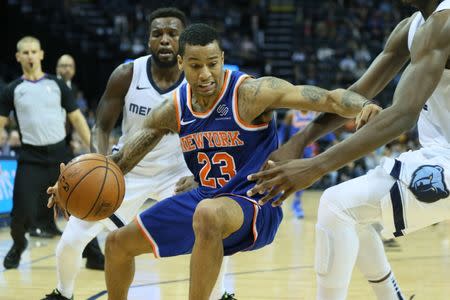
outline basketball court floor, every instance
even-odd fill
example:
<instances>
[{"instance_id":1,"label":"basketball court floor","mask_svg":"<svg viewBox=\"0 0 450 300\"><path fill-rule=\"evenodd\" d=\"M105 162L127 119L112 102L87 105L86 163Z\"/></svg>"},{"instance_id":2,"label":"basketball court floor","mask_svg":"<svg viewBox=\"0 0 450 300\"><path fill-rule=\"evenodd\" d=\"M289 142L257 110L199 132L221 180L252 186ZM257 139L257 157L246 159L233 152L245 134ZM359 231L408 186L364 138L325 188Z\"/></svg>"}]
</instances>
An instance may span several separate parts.
<instances>
[{"instance_id":1,"label":"basketball court floor","mask_svg":"<svg viewBox=\"0 0 450 300\"><path fill-rule=\"evenodd\" d=\"M240 253L231 258L226 278L227 290L235 293L238 300L285 299L313 300L315 296L315 277L313 268L314 246L314 232L319 192L307 192L304 197L305 219L295 220L289 210L290 201L285 204L285 217L274 243L268 247L254 252ZM388 256L403 292L409 297L415 293L414 300L450 300L450 223L446 222L402 238L398 239L400 247L387 249ZM23 254L21 266L16 270L5 270L0 265L0 300L10 300L39 299L54 288L56 284L56 272L54 251L58 238L49 240L30 238L29 249ZM188 292L189 256L158 260L153 259L149 254L136 258L136 274L128 300L155 299L187 299ZM76 284L75 299L107 299L103 272L87 270L83 266ZM375 299L369 286L356 269L353 275L348 300L371 300ZM1 228L0 233L0 256L1 262L12 243L9 236L9 228ZM106 235L101 235L102 243Z\"/></svg>"}]
</instances>

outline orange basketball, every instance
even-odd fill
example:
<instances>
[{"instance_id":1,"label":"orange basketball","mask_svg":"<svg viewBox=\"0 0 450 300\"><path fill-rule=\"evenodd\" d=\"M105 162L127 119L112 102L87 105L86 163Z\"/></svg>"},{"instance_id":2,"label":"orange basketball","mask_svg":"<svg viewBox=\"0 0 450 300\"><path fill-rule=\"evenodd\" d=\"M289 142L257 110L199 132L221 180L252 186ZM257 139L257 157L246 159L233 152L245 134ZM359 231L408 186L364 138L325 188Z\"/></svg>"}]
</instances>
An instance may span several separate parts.
<instances>
[{"instance_id":1,"label":"orange basketball","mask_svg":"<svg viewBox=\"0 0 450 300\"><path fill-rule=\"evenodd\" d=\"M86 154L77 157L70 161L64 170L59 176L58 183L59 205L66 210L72 215L80 219L88 221L97 221L111 216L119 207L122 203L125 191L125 186L124 177L119 167L110 159L100 154Z\"/></svg>"}]
</instances>

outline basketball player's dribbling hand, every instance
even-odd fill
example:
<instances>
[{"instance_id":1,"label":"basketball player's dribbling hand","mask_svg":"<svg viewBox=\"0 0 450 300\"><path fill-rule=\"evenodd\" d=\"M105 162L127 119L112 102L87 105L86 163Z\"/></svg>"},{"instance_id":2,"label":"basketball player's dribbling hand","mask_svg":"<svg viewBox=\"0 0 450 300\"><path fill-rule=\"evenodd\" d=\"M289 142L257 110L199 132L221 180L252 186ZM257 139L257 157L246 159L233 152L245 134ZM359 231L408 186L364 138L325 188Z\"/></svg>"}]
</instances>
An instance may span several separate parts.
<instances>
[{"instance_id":1,"label":"basketball player's dribbling hand","mask_svg":"<svg viewBox=\"0 0 450 300\"><path fill-rule=\"evenodd\" d=\"M180 178L177 183L176 183L174 192L177 194L183 193L191 190L197 187L198 187L198 183L195 180L194 176L185 176L181 178Z\"/></svg>"},{"instance_id":2,"label":"basketball player's dribbling hand","mask_svg":"<svg viewBox=\"0 0 450 300\"><path fill-rule=\"evenodd\" d=\"M65 218L68 219L69 217L67 211L60 206L59 201L58 184L58 180L55 184L47 189L47 194L50 195L47 205L48 208L53 208L54 212L55 221L58 215L58 210L62 211ZM65 164L61 162L60 167L60 174L62 173L65 168Z\"/></svg>"}]
</instances>

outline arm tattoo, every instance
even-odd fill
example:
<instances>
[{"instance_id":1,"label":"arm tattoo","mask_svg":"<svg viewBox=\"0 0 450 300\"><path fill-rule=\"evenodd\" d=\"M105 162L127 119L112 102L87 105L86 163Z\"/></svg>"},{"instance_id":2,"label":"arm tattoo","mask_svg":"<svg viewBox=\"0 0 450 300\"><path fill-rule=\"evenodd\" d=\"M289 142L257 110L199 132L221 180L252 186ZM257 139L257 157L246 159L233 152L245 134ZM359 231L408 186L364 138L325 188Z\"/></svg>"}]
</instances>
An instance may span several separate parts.
<instances>
[{"instance_id":1,"label":"arm tattoo","mask_svg":"<svg viewBox=\"0 0 450 300\"><path fill-rule=\"evenodd\" d=\"M327 91L321 88L313 86L304 86L301 91L302 96L308 99L312 102L317 102L324 97L326 97L327 93Z\"/></svg>"},{"instance_id":2,"label":"arm tattoo","mask_svg":"<svg viewBox=\"0 0 450 300\"><path fill-rule=\"evenodd\" d=\"M111 156L113 160L120 168L124 174L128 173L143 157L157 145L163 136L159 131L151 129L142 129L133 134L130 140L126 142L123 148L117 153Z\"/></svg>"},{"instance_id":3,"label":"arm tattoo","mask_svg":"<svg viewBox=\"0 0 450 300\"><path fill-rule=\"evenodd\" d=\"M367 99L358 94L348 90L345 90L342 96L342 103L345 108L355 108L353 107L359 108L363 107L367 101Z\"/></svg>"}]
</instances>

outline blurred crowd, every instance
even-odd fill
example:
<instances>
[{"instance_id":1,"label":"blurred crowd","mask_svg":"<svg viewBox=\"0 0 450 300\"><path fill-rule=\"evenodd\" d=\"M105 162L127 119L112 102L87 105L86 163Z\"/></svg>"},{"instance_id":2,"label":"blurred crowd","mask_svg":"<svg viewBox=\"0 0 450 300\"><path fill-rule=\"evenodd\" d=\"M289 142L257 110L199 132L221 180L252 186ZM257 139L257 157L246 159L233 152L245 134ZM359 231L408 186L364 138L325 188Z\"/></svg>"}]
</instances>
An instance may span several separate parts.
<instances>
[{"instance_id":1,"label":"blurred crowd","mask_svg":"<svg viewBox=\"0 0 450 300\"><path fill-rule=\"evenodd\" d=\"M298 0L286 1L264 0L260 1L224 0L212 1L204 0L159 2L138 0L77 0L54 1L8 0L7 5L11 18L8 22L15 26L8 26L9 41L6 47L8 53L0 58L0 88L20 75L20 68L14 60L15 42L24 33L33 34L42 39L47 61L46 72L52 72L56 63L56 58L63 53L71 53L77 61L77 75L74 79L80 88L76 95L77 101L90 126L94 125L96 105L110 73L118 64L147 53L148 28L147 17L150 12L161 5L174 5L186 12L191 22L206 22L216 27L222 33L222 45L226 54L226 63L236 65L255 76L270 75L276 66L277 60L265 56L267 45L272 42L267 32L272 14L281 12L292 16L292 45L281 53L290 63L293 75L284 77L294 83L315 85L330 89L338 87L347 87L363 74L371 62L381 50L391 30L401 19L411 14L411 10L400 6L400 1L396 2L385 0ZM400 152L418 147L417 134L413 131L366 157L351 164L322 180L316 187L322 188L360 175L377 164L381 155L396 156ZM20 139L14 122L9 131L1 133L0 150L2 156L15 156L20 145ZM335 139L317 142L317 153L324 150L331 145L348 137L354 130L354 124L350 123L335 133ZM390 105L398 76L376 100L384 107ZM74 135L69 140L76 155L89 151L82 148L78 137ZM23 20L13 20L14 12ZM278 115L283 116L285 112L281 111Z\"/></svg>"}]
</instances>

